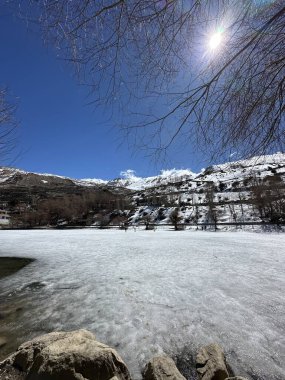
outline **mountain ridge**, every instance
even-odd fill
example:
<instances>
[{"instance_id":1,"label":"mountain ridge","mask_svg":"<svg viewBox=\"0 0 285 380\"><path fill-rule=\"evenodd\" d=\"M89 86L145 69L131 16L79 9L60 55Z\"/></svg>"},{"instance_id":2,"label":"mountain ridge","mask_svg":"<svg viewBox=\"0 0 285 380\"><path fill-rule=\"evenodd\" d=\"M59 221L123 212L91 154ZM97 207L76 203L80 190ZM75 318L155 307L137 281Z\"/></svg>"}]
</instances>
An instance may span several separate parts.
<instances>
[{"instance_id":1,"label":"mountain ridge","mask_svg":"<svg viewBox=\"0 0 285 380\"><path fill-rule=\"evenodd\" d=\"M14 215L25 215L26 220L30 220L33 213L38 225L46 225L46 214L53 215L51 224L55 225L59 223L88 225L125 223L132 224L144 223L165 224L173 222L173 215L181 224L220 224L231 223L236 224L268 222L277 223L285 222L285 153L275 154L210 166L196 174L189 169L173 169L161 171L160 175L144 178L135 176L134 171L129 170L124 173L124 177L108 181L93 179L77 179L49 174L38 174L0 166L0 205L7 204L3 207Z\"/></svg>"},{"instance_id":2,"label":"mountain ridge","mask_svg":"<svg viewBox=\"0 0 285 380\"><path fill-rule=\"evenodd\" d=\"M211 167L212 173L226 171L227 169L229 177L229 172L233 172L233 168L235 169L239 167L243 169L248 167L255 168L253 172L262 169L262 165L270 165L277 166L281 164L285 165L285 153L279 152L275 154L255 157L248 159L235 161L212 165L205 169L200 170L197 174L190 169L169 169L161 170L159 175L147 177L140 177L135 175L135 171L131 170L124 171L124 177L109 180L105 180L97 178L90 178L76 179L71 177L52 174L50 173L43 173L31 172L16 168L0 166L0 184L10 180L14 175L35 175L48 178L56 178L60 180L69 180L76 184L89 186L100 185L107 185L125 187L131 190L141 190L159 184L167 183L167 180L175 182L181 180L181 178L192 180L196 180L199 178L204 177ZM48 179L42 178L43 183ZM209 176L207 180L211 180Z\"/></svg>"}]
</instances>

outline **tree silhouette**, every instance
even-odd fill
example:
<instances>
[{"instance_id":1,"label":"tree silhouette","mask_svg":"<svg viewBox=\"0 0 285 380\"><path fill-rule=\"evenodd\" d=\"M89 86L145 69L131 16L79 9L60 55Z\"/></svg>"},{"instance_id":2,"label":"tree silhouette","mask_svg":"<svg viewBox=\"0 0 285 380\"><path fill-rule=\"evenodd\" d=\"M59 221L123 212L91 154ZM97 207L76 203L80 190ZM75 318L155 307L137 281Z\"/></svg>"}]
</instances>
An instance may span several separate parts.
<instances>
[{"instance_id":1,"label":"tree silhouette","mask_svg":"<svg viewBox=\"0 0 285 380\"><path fill-rule=\"evenodd\" d=\"M182 145L190 141L202 149L215 155L237 148L240 155L262 154L278 148L284 150L284 113L285 53L284 46L285 24L285 7L283 1L215 0L95 0L52 1L38 0L30 3L36 4L44 36L55 44L60 55L75 64L81 81L88 84L95 95L95 101L113 104L116 109L124 109L126 115L121 125L126 134L133 132L143 146L151 148L158 153L163 153L177 140ZM215 50L209 41L217 41L217 34L221 43ZM140 104L143 98L145 107Z\"/></svg>"}]
</instances>

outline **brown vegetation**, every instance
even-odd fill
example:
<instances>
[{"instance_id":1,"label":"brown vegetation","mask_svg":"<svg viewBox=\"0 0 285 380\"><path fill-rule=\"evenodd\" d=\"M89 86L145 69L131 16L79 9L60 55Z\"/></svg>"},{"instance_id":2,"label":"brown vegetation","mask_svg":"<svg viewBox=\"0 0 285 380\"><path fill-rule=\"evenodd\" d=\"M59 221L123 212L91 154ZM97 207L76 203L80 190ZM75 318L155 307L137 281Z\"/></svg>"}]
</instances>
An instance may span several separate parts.
<instances>
[{"instance_id":1,"label":"brown vegetation","mask_svg":"<svg viewBox=\"0 0 285 380\"><path fill-rule=\"evenodd\" d=\"M285 189L285 185L279 175L273 175L275 176L266 177L262 179L253 178L252 183L252 202L255 208L258 210L260 218L264 221L268 221L274 223L285 223L285 199L284 195Z\"/></svg>"},{"instance_id":2,"label":"brown vegetation","mask_svg":"<svg viewBox=\"0 0 285 380\"><path fill-rule=\"evenodd\" d=\"M124 210L129 207L127 201L124 196L115 195L106 191L98 191L96 192L87 192L80 195L65 195L58 197L37 201L31 205L23 205L15 207L12 216L12 225L24 227L49 226L58 226L87 225L97 222L98 225L107 225L112 219L112 212L115 210ZM117 217L117 214L113 214L113 217Z\"/></svg>"}]
</instances>

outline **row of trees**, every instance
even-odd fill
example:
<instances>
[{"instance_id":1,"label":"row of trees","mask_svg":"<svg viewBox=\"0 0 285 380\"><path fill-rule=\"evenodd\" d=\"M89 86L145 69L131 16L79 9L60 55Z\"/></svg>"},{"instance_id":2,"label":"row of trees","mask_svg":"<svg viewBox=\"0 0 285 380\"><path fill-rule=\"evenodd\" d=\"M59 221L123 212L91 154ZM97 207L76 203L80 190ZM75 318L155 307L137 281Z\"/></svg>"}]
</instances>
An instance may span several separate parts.
<instances>
[{"instance_id":1,"label":"row of trees","mask_svg":"<svg viewBox=\"0 0 285 380\"><path fill-rule=\"evenodd\" d=\"M254 179L252 189L252 202L255 208L258 212L261 219L265 221L269 221L275 223L285 223L285 184L279 176L274 176L263 179Z\"/></svg>"},{"instance_id":2,"label":"row of trees","mask_svg":"<svg viewBox=\"0 0 285 380\"><path fill-rule=\"evenodd\" d=\"M34 200L33 204L20 204L15 206L12 213L12 225L25 227L69 225L82 225L91 224L96 221L100 224L105 224L104 216L112 214L113 210L126 210L129 206L128 202L125 197L112 194L109 192L99 191L97 192L87 192L80 195L66 195L59 197ZM108 217L107 222L113 218Z\"/></svg>"}]
</instances>

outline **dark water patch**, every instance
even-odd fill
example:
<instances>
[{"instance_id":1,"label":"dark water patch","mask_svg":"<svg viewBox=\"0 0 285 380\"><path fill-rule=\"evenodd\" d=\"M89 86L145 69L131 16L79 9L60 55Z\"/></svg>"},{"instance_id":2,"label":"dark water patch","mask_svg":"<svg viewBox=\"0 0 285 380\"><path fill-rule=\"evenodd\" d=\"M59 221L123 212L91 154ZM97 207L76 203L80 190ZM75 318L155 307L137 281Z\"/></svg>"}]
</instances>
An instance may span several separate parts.
<instances>
[{"instance_id":1,"label":"dark water patch","mask_svg":"<svg viewBox=\"0 0 285 380\"><path fill-rule=\"evenodd\" d=\"M0 257L0 279L4 277L6 277L15 273L35 260L30 258L14 257Z\"/></svg>"}]
</instances>

